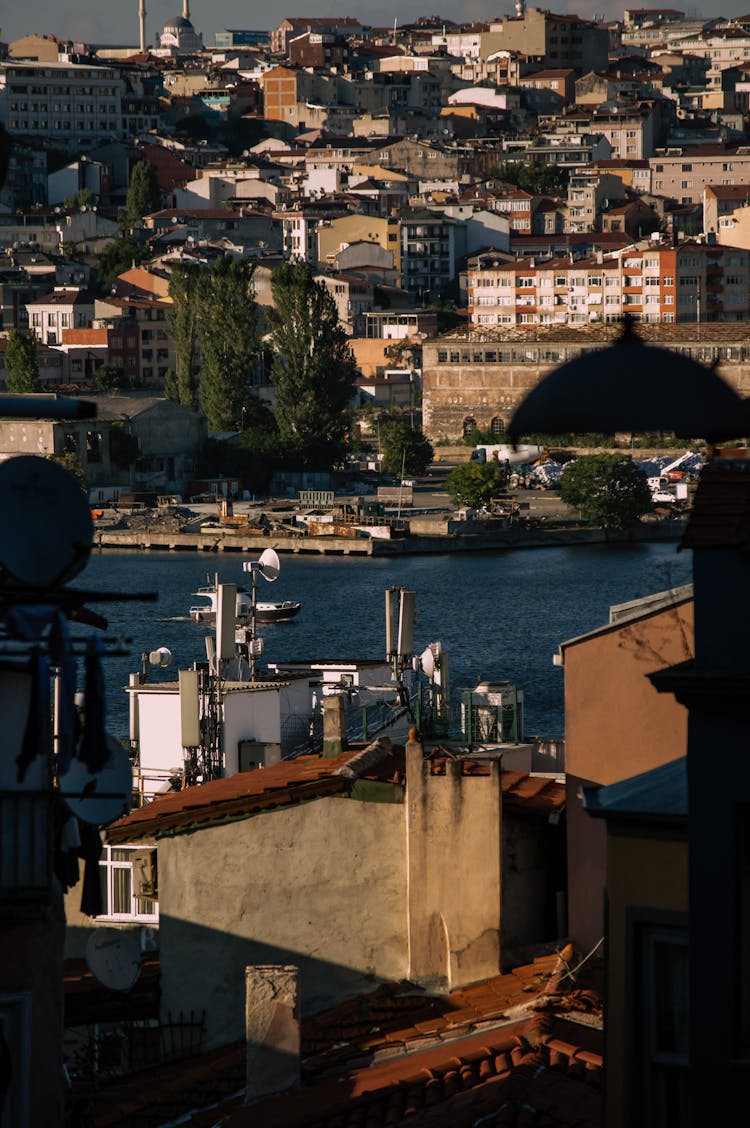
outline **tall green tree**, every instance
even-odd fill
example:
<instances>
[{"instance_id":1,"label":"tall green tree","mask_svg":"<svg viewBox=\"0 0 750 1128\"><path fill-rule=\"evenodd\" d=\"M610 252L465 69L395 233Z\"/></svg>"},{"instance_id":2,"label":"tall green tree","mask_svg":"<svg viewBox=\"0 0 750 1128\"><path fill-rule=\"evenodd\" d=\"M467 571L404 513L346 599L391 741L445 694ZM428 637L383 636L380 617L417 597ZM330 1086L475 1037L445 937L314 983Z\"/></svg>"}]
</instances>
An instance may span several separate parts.
<instances>
[{"instance_id":1,"label":"tall green tree","mask_svg":"<svg viewBox=\"0 0 750 1128\"><path fill-rule=\"evenodd\" d=\"M434 453L433 447L420 430L413 430L408 422L400 420L389 420L380 426L379 434L382 457L382 468L385 472L399 476L406 475L422 475L432 460Z\"/></svg>"},{"instance_id":2,"label":"tall green tree","mask_svg":"<svg viewBox=\"0 0 750 1128\"><path fill-rule=\"evenodd\" d=\"M636 466L630 457L606 453L580 457L567 464L560 479L560 496L562 501L581 512L584 519L594 525L607 529L621 529L633 523L652 509L652 500L645 474Z\"/></svg>"},{"instance_id":3,"label":"tall green tree","mask_svg":"<svg viewBox=\"0 0 750 1128\"><path fill-rule=\"evenodd\" d=\"M174 382L170 386L170 396L182 405L195 410L198 406L198 382L195 370L201 284L200 267L176 267L170 275L169 294L173 303L167 313L166 319L169 330L175 343L176 355L176 370Z\"/></svg>"},{"instance_id":4,"label":"tall green tree","mask_svg":"<svg viewBox=\"0 0 750 1128\"><path fill-rule=\"evenodd\" d=\"M310 469L330 469L343 455L357 368L345 331L340 324L334 300L323 284L316 281L307 265L285 263L273 272L271 283L274 306L267 311L275 355L270 376L276 388L275 410L282 442L291 455L302 467Z\"/></svg>"},{"instance_id":5,"label":"tall green tree","mask_svg":"<svg viewBox=\"0 0 750 1128\"><path fill-rule=\"evenodd\" d=\"M234 260L229 256L223 256L202 273L196 291L198 307L198 327L203 357L199 378L199 403L211 430L239 430L242 426L242 408L246 406L251 392L252 378L260 350L256 318L256 305L250 291L253 265L247 258Z\"/></svg>"},{"instance_id":6,"label":"tall green tree","mask_svg":"<svg viewBox=\"0 0 750 1128\"><path fill-rule=\"evenodd\" d=\"M8 374L6 381L7 390L12 393L32 393L41 391L35 339L12 328L9 333L5 353L5 361Z\"/></svg>"},{"instance_id":7,"label":"tall green tree","mask_svg":"<svg viewBox=\"0 0 750 1128\"><path fill-rule=\"evenodd\" d=\"M131 225L135 225L141 221L144 216L160 209L161 205L161 194L153 167L147 160L142 159L133 166L130 176L130 182L126 199L126 207L127 219Z\"/></svg>"},{"instance_id":8,"label":"tall green tree","mask_svg":"<svg viewBox=\"0 0 750 1128\"><path fill-rule=\"evenodd\" d=\"M105 246L97 257L96 278L97 288L101 294L109 294L111 288L115 278L120 274L150 257L150 251L146 246L138 243L132 238L115 238Z\"/></svg>"}]
</instances>

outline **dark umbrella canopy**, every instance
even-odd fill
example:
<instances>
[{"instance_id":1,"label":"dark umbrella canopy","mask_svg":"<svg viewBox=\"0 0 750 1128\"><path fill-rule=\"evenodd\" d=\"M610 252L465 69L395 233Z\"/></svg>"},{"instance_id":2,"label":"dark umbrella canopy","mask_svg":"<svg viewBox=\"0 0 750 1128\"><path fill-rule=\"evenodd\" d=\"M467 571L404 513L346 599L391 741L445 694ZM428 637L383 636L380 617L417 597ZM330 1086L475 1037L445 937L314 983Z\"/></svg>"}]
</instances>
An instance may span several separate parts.
<instances>
[{"instance_id":1,"label":"dark umbrella canopy","mask_svg":"<svg viewBox=\"0 0 750 1128\"><path fill-rule=\"evenodd\" d=\"M743 437L748 431L747 404L716 371L669 349L645 345L634 331L631 319L624 319L622 334L612 346L591 351L556 368L533 389L517 408L507 428L508 436L516 442L521 436L532 434L597 433L666 431L687 439L701 438L711 443Z\"/></svg>"}]
</instances>

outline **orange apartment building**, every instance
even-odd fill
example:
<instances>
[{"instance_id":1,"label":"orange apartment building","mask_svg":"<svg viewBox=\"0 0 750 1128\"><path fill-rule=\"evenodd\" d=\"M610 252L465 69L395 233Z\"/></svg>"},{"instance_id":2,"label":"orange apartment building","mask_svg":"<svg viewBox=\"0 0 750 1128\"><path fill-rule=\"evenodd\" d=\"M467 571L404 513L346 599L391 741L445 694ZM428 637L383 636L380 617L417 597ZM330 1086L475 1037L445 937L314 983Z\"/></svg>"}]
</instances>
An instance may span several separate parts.
<instances>
[{"instance_id":1,"label":"orange apartment building","mask_svg":"<svg viewBox=\"0 0 750 1128\"><path fill-rule=\"evenodd\" d=\"M686 242L676 247L653 243L608 256L600 254L574 261L567 259L531 260L509 263L489 253L479 258L477 267L467 270L467 303L471 326L534 326L617 322L626 312L639 321L660 323L746 320L750 315L750 251L708 243Z\"/></svg>"}]
</instances>

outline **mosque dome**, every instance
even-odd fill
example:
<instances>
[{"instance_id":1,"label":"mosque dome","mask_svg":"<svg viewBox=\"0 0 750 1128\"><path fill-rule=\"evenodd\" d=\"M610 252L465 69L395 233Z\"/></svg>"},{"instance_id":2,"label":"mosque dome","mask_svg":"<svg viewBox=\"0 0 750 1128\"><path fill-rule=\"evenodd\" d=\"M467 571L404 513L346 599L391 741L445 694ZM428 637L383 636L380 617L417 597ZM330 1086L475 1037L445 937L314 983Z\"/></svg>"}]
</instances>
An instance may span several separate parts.
<instances>
[{"instance_id":1,"label":"mosque dome","mask_svg":"<svg viewBox=\"0 0 750 1128\"><path fill-rule=\"evenodd\" d=\"M177 30L182 29L186 29L193 30L193 26L190 20L181 15L177 15L171 19L166 21L164 25L165 29L173 29Z\"/></svg>"}]
</instances>

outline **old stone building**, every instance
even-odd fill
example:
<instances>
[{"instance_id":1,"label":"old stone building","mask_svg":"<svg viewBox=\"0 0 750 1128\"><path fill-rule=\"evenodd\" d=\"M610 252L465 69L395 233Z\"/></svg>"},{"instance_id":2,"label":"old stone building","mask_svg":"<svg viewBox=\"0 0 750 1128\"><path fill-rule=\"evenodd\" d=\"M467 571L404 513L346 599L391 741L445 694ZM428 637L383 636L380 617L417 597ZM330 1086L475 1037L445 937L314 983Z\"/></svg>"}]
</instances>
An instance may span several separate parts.
<instances>
[{"instance_id":1,"label":"old stone building","mask_svg":"<svg viewBox=\"0 0 750 1128\"><path fill-rule=\"evenodd\" d=\"M461 442L462 436L475 428L501 434L516 407L533 387L556 367L586 351L607 347L620 334L620 327L614 323L575 327L523 328L459 330L423 342L423 430L430 442ZM750 396L750 324L746 322L730 323L697 323L665 325L638 324L637 333L649 344L673 349L707 365L718 363L718 371L742 396Z\"/></svg>"}]
</instances>

